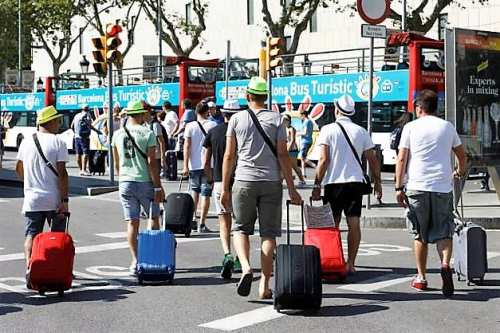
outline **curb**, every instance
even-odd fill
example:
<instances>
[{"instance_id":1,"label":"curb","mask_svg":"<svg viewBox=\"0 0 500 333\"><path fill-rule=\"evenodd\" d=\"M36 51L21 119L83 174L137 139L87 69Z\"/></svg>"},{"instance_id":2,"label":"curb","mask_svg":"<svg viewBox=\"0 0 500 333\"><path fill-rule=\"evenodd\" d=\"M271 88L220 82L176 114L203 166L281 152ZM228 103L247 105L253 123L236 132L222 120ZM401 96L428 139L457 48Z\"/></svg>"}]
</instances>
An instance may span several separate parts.
<instances>
[{"instance_id":1,"label":"curb","mask_svg":"<svg viewBox=\"0 0 500 333\"><path fill-rule=\"evenodd\" d=\"M88 187L87 190L87 195L89 196L93 196L108 193L118 191L118 186L103 186L101 187Z\"/></svg>"},{"instance_id":2,"label":"curb","mask_svg":"<svg viewBox=\"0 0 500 333\"><path fill-rule=\"evenodd\" d=\"M69 194L74 195L84 195L93 196L107 193L111 192L118 191L118 186L92 186L87 187L79 186L69 186L68 190ZM23 188L24 184L21 180L13 179L0 179L0 186L5 186L19 188Z\"/></svg>"}]
</instances>

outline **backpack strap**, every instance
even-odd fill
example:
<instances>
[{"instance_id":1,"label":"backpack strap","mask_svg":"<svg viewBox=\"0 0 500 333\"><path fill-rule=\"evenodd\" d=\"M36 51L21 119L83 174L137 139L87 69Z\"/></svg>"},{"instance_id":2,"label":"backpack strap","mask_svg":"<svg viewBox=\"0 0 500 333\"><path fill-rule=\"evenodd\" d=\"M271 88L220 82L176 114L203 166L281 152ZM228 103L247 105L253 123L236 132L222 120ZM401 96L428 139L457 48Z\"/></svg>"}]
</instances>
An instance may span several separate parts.
<instances>
[{"instance_id":1,"label":"backpack strap","mask_svg":"<svg viewBox=\"0 0 500 333\"><path fill-rule=\"evenodd\" d=\"M198 124L200 128L204 135L205 137L207 134L207 133L205 129L203 128L202 124L198 121L196 121Z\"/></svg>"}]
</instances>

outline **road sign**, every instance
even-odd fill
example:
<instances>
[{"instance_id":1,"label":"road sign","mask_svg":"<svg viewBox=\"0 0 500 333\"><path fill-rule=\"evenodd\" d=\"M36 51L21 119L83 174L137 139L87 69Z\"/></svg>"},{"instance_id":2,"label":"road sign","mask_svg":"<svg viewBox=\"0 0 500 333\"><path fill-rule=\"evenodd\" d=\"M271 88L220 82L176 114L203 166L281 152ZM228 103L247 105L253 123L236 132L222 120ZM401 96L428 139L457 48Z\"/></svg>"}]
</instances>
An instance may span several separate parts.
<instances>
[{"instance_id":1,"label":"road sign","mask_svg":"<svg viewBox=\"0 0 500 333\"><path fill-rule=\"evenodd\" d=\"M357 0L357 9L362 19L366 22L370 24L374 25L378 24L382 22L389 16L390 12L390 0Z\"/></svg>"},{"instance_id":2,"label":"road sign","mask_svg":"<svg viewBox=\"0 0 500 333\"><path fill-rule=\"evenodd\" d=\"M379 25L373 25L363 24L362 27L361 31L361 35L362 37L371 38L380 38L385 39L387 34L386 27L387 26Z\"/></svg>"}]
</instances>

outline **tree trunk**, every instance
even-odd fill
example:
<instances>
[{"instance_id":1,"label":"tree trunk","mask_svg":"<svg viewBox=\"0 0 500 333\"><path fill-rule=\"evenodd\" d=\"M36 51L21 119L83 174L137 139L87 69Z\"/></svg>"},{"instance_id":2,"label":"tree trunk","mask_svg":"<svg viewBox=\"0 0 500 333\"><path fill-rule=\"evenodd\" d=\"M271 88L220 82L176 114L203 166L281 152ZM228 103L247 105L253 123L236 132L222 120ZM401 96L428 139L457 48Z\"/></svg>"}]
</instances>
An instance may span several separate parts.
<instances>
[{"instance_id":1,"label":"tree trunk","mask_svg":"<svg viewBox=\"0 0 500 333\"><path fill-rule=\"evenodd\" d=\"M53 75L54 77L58 77L60 72L60 68L62 64L62 63L56 60L54 60L53 63Z\"/></svg>"}]
</instances>

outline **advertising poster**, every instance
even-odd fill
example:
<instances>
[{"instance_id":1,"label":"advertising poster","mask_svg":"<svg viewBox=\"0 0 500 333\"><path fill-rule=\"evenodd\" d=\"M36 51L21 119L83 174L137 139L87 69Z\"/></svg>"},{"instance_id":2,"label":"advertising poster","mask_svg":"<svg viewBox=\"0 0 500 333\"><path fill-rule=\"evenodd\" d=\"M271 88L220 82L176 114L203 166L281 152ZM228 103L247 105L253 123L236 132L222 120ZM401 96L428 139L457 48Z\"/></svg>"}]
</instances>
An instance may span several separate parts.
<instances>
[{"instance_id":1,"label":"advertising poster","mask_svg":"<svg viewBox=\"0 0 500 333\"><path fill-rule=\"evenodd\" d=\"M455 29L454 39L456 64L455 69L456 91L456 115L455 119L457 130L462 140L468 156L476 159L477 165L498 165L500 161L500 98L499 94L500 82L500 34L498 33L459 29Z\"/></svg>"}]
</instances>

